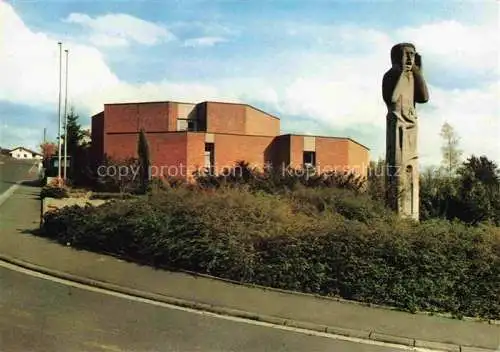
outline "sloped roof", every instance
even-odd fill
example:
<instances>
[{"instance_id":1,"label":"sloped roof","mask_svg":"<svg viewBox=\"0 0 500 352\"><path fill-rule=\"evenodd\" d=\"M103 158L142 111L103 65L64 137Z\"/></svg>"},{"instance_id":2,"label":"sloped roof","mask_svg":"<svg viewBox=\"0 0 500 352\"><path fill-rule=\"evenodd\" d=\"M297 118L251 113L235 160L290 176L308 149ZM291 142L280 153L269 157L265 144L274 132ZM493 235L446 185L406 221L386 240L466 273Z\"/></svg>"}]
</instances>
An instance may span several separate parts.
<instances>
[{"instance_id":1,"label":"sloped roof","mask_svg":"<svg viewBox=\"0 0 500 352\"><path fill-rule=\"evenodd\" d=\"M37 152L25 147L19 146L9 150L9 154L10 153L16 150L21 149L22 149L31 153L32 154L38 155L42 155L41 153Z\"/></svg>"}]
</instances>

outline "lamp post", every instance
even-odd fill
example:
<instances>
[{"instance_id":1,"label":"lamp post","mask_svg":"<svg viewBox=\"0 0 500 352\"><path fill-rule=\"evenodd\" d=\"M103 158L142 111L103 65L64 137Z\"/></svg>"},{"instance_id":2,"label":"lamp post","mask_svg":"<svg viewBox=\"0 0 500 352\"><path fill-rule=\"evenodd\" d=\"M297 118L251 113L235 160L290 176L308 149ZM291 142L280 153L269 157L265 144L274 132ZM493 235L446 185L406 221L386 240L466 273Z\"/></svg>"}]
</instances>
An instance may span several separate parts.
<instances>
[{"instance_id":1,"label":"lamp post","mask_svg":"<svg viewBox=\"0 0 500 352\"><path fill-rule=\"evenodd\" d=\"M61 100L62 78L62 43L58 41L59 51L59 89L58 110L58 179L61 179Z\"/></svg>"},{"instance_id":2,"label":"lamp post","mask_svg":"<svg viewBox=\"0 0 500 352\"><path fill-rule=\"evenodd\" d=\"M66 65L65 86L65 92L64 113L65 122L64 125L64 175L63 177L66 182L67 174L67 146L68 142L67 137L68 130L67 123L68 125L67 112L68 90L68 66L69 50L67 49L65 50L66 56Z\"/></svg>"}]
</instances>

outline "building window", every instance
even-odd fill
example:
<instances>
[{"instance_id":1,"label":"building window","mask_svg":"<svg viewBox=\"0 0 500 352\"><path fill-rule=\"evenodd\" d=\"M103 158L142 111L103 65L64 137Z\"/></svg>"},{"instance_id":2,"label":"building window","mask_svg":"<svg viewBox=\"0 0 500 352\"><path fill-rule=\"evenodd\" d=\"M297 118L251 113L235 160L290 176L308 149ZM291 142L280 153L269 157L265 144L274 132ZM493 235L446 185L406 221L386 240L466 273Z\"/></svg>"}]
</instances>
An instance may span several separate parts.
<instances>
[{"instance_id":1,"label":"building window","mask_svg":"<svg viewBox=\"0 0 500 352\"><path fill-rule=\"evenodd\" d=\"M182 119L178 118L180 119L177 119L177 131L197 131L197 122L196 120Z\"/></svg>"},{"instance_id":2,"label":"building window","mask_svg":"<svg viewBox=\"0 0 500 352\"><path fill-rule=\"evenodd\" d=\"M24 158L27 158L29 156L26 154L24 154Z\"/></svg>"},{"instance_id":3,"label":"building window","mask_svg":"<svg viewBox=\"0 0 500 352\"><path fill-rule=\"evenodd\" d=\"M177 119L177 131L186 131L188 127L188 124L186 119Z\"/></svg>"},{"instance_id":4,"label":"building window","mask_svg":"<svg viewBox=\"0 0 500 352\"><path fill-rule=\"evenodd\" d=\"M205 168L207 172L213 175L214 173L214 147L214 143L205 143L205 150L204 154L205 160Z\"/></svg>"},{"instance_id":5,"label":"building window","mask_svg":"<svg viewBox=\"0 0 500 352\"><path fill-rule=\"evenodd\" d=\"M303 154L303 163L304 167L315 167L316 165L316 157L315 152L308 151L304 151Z\"/></svg>"},{"instance_id":6,"label":"building window","mask_svg":"<svg viewBox=\"0 0 500 352\"><path fill-rule=\"evenodd\" d=\"M188 120L187 123L187 130L190 131L197 131L197 121L195 120Z\"/></svg>"}]
</instances>

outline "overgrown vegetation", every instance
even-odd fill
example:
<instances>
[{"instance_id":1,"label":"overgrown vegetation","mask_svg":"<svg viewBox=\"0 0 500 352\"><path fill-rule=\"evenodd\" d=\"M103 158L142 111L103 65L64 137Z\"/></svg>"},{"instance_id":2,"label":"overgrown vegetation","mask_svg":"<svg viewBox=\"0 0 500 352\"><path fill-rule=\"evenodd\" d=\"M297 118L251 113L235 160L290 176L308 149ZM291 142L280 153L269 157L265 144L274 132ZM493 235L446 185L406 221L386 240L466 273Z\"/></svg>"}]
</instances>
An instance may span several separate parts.
<instances>
[{"instance_id":1,"label":"overgrown vegetation","mask_svg":"<svg viewBox=\"0 0 500 352\"><path fill-rule=\"evenodd\" d=\"M500 171L495 163L483 156L479 157L471 156L462 165L458 167L456 176L450 177L438 170L429 169L421 176L421 217L424 219L442 218L450 220L459 220L467 224L475 225L487 222L500 226Z\"/></svg>"},{"instance_id":2,"label":"overgrown vegetation","mask_svg":"<svg viewBox=\"0 0 500 352\"><path fill-rule=\"evenodd\" d=\"M42 188L40 192L40 198L42 199L47 197L48 198L57 198L55 199L67 198L69 195L68 189L64 187L54 186L47 185Z\"/></svg>"},{"instance_id":3,"label":"overgrown vegetation","mask_svg":"<svg viewBox=\"0 0 500 352\"><path fill-rule=\"evenodd\" d=\"M100 191L121 193L123 199L113 199L113 193L103 194L110 202L98 207L68 207L45 215L41 235L75 247L121 255L156 266L195 271L238 281L393 306L410 311L447 312L459 317L467 316L500 320L500 230L499 226L500 214L499 167L485 157L472 156L461 164L456 165L455 139L448 138L445 169L424 171L421 176L421 223L400 219L384 205L385 191L385 164L383 160L371 164L367 180L345 173L317 174L314 169L300 170L255 170L243 161L221 175L197 174L193 185L177 179L153 180L143 173L137 178L130 172L150 163L144 138L139 159L121 160L108 160L106 166L129 171L124 175L109 174L99 179ZM136 196L144 191L147 182L147 195Z\"/></svg>"},{"instance_id":4,"label":"overgrown vegetation","mask_svg":"<svg viewBox=\"0 0 500 352\"><path fill-rule=\"evenodd\" d=\"M410 311L448 312L458 316L464 315L498 319L500 315L500 229L488 225L468 226L462 223L436 219L419 224L399 219L380 202L375 201L366 193L353 191L353 185L329 187L318 181L317 187L309 187L304 179L288 177L281 183L275 180L264 186L263 174L254 174L246 168L242 174L224 179L200 175L197 187L176 184L156 184L158 192L151 192L148 197L114 201L96 208L72 207L46 214L41 234L72 246L122 255L157 266L190 270L240 281L280 288L342 297L359 301L390 305Z\"/></svg>"}]
</instances>

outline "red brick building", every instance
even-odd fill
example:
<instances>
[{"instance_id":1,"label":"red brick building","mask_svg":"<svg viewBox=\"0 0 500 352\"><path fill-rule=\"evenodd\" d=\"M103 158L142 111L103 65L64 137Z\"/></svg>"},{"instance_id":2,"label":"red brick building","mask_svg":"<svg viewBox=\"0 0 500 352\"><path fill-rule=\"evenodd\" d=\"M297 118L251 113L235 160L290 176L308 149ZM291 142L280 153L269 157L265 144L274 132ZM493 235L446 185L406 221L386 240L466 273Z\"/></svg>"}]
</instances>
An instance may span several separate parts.
<instances>
[{"instance_id":1,"label":"red brick building","mask_svg":"<svg viewBox=\"0 0 500 352\"><path fill-rule=\"evenodd\" d=\"M260 168L270 162L274 166L285 165L300 169L305 163L313 164L321 172L336 169L349 169L365 176L369 160L369 149L349 138L328 137L288 134L280 135L280 119L247 104L207 102L197 104L169 102L150 102L105 104L104 111L92 117L92 143L94 159L98 163L102 162L106 156L117 159L137 156L137 143L140 130L144 128L149 145L153 176L190 176L196 170L206 167L212 167L216 172L234 166L235 162L242 160Z\"/></svg>"}]
</instances>

